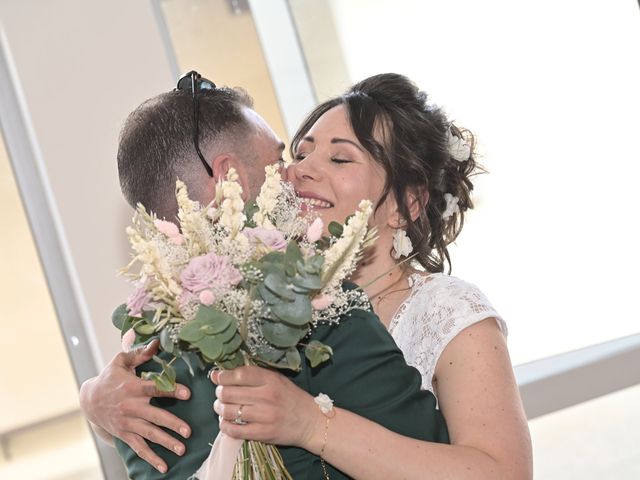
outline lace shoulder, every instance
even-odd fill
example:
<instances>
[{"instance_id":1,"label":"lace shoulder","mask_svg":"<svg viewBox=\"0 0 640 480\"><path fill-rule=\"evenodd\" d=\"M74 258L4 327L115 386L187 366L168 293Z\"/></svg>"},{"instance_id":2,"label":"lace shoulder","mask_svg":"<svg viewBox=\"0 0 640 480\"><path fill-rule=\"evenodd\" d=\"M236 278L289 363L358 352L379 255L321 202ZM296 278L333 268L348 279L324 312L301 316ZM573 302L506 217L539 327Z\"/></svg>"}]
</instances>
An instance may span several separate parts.
<instances>
[{"instance_id":1,"label":"lace shoulder","mask_svg":"<svg viewBox=\"0 0 640 480\"><path fill-rule=\"evenodd\" d=\"M480 290L474 285L455 277L444 274L432 274L428 275L414 274L410 278L411 292L408 298L401 304L389 325L389 331L403 353L408 364L418 369L422 377L422 388L433 392L433 376L438 359L449 342L461 331L465 328L487 318L495 317L505 337L507 333L506 324Z\"/></svg>"}]
</instances>

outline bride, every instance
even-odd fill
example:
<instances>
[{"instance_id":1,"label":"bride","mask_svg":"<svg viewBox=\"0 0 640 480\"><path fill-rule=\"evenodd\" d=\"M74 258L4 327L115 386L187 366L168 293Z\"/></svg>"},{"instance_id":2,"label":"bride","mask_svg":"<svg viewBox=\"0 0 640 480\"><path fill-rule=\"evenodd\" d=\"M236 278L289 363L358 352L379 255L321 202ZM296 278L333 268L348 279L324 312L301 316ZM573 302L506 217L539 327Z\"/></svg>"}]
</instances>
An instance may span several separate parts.
<instances>
[{"instance_id":1,"label":"bride","mask_svg":"<svg viewBox=\"0 0 640 480\"><path fill-rule=\"evenodd\" d=\"M402 351L408 363L420 371L423 389L433 392L448 425L451 445L433 443L402 436L336 405L330 418L322 414L311 396L278 373L256 367L244 367L211 375L217 385L214 409L223 419L220 430L233 437L300 447L322 457L328 463L357 480L423 478L532 479L531 447L528 429L506 345L506 325L479 290L471 284L443 273L449 261L447 246L459 235L465 211L472 206L470 177L476 170L471 135L452 126L440 110L426 103L427 99L407 78L394 74L381 74L354 85L346 94L323 103L310 114L295 136L292 147L295 159L286 174L308 206L317 210L326 225L333 220L342 222L365 197L377 205L373 221L380 235L372 253L363 260L352 280L362 285L384 275L365 289L375 310ZM246 424L233 423L240 408ZM394 265L411 256L413 260L393 269Z\"/></svg>"}]
</instances>

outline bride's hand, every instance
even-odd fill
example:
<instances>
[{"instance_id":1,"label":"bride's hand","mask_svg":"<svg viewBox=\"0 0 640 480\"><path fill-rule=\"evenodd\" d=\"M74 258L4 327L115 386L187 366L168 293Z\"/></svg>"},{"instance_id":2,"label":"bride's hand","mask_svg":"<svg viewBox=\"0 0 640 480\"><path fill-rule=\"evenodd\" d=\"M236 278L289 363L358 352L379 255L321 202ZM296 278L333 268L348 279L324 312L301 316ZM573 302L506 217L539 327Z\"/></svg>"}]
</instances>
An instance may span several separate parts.
<instances>
[{"instance_id":1,"label":"bride's hand","mask_svg":"<svg viewBox=\"0 0 640 480\"><path fill-rule=\"evenodd\" d=\"M324 426L324 417L310 394L301 389L280 373L254 366L248 366L224 371L216 371L211 374L211 380L217 385L214 409L222 419L220 430L231 437L253 440L257 440L279 445L291 445L300 447L315 453L321 445ZM233 422L238 418L241 407L240 419L248 424L240 425Z\"/></svg>"}]
</instances>

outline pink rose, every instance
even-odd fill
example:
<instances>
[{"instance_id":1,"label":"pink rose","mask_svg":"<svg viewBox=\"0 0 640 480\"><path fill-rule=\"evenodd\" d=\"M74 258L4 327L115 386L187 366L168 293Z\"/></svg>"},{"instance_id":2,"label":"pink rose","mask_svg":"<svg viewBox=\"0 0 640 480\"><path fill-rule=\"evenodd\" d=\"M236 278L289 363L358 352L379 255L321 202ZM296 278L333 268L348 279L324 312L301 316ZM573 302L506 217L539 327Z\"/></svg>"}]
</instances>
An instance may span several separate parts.
<instances>
[{"instance_id":1,"label":"pink rose","mask_svg":"<svg viewBox=\"0 0 640 480\"><path fill-rule=\"evenodd\" d=\"M246 228L242 231L253 244L258 243L263 245L272 250L283 251L287 249L287 243L283 235L280 231L273 229L266 229L258 227L254 228Z\"/></svg>"},{"instance_id":2,"label":"pink rose","mask_svg":"<svg viewBox=\"0 0 640 480\"><path fill-rule=\"evenodd\" d=\"M323 232L324 226L322 219L318 216L311 224L308 228L306 234L307 240L311 243L318 241L321 237Z\"/></svg>"},{"instance_id":3,"label":"pink rose","mask_svg":"<svg viewBox=\"0 0 640 480\"><path fill-rule=\"evenodd\" d=\"M187 266L182 272L180 276L181 282L183 287L191 292L196 293L212 288L216 290L225 289L242 281L242 274L233 266L228 257L224 256L219 256L212 253L192 258Z\"/></svg>"},{"instance_id":4,"label":"pink rose","mask_svg":"<svg viewBox=\"0 0 640 480\"><path fill-rule=\"evenodd\" d=\"M133 317L141 317L143 312L144 308L148 306L151 299L150 293L146 290L145 286L138 286L132 293L128 298L126 304L129 315Z\"/></svg>"}]
</instances>

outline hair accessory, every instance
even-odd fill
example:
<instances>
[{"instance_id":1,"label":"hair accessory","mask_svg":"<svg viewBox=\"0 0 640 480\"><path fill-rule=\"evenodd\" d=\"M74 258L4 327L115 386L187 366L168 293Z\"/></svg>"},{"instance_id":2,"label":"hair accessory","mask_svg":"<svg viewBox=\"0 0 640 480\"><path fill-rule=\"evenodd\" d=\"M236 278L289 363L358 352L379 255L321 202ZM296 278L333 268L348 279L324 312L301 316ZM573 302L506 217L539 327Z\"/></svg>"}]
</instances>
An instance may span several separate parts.
<instances>
[{"instance_id":1,"label":"hair accessory","mask_svg":"<svg viewBox=\"0 0 640 480\"><path fill-rule=\"evenodd\" d=\"M453 133L450 127L447 129L448 135L448 149L449 153L453 159L459 162L464 162L470 159L471 153L471 149L464 139L453 134Z\"/></svg>"},{"instance_id":2,"label":"hair accessory","mask_svg":"<svg viewBox=\"0 0 640 480\"><path fill-rule=\"evenodd\" d=\"M449 193L445 193L444 198L446 202L446 208L442 214L442 218L445 219L460 211L458 204L459 198Z\"/></svg>"},{"instance_id":3,"label":"hair accessory","mask_svg":"<svg viewBox=\"0 0 640 480\"><path fill-rule=\"evenodd\" d=\"M326 467L326 465L323 456L328 437L328 432L330 420L335 416L335 411L333 408L333 400L326 394L321 393L314 398L314 401L318 406L323 415L326 417L325 430L323 444L319 455L324 476L324 480L330 480Z\"/></svg>"},{"instance_id":4,"label":"hair accessory","mask_svg":"<svg viewBox=\"0 0 640 480\"><path fill-rule=\"evenodd\" d=\"M393 258L398 259L409 256L413 250L413 246L410 238L406 235L406 231L403 229L396 229L393 236L393 250L394 250L392 254Z\"/></svg>"}]
</instances>

